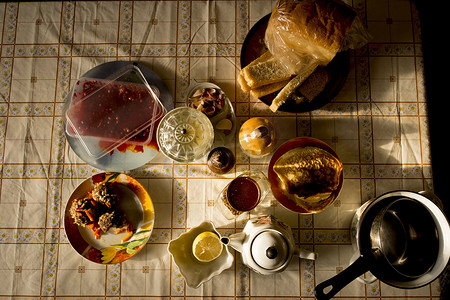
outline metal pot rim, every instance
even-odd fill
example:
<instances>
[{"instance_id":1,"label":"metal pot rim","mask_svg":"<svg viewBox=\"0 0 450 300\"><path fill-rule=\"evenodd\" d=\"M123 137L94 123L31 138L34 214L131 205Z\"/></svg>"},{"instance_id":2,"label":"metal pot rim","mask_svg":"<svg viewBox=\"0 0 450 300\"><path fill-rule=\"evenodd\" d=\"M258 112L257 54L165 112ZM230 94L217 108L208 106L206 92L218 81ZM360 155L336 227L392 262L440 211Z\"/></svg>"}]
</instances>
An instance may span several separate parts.
<instances>
[{"instance_id":1,"label":"metal pot rim","mask_svg":"<svg viewBox=\"0 0 450 300\"><path fill-rule=\"evenodd\" d=\"M438 232L439 244L438 256L435 264L428 272L414 279L402 281L391 280L383 278L383 276L377 276L377 271L370 268L371 272L380 280L392 286L403 288L417 288L425 285L436 279L444 270L450 259L450 227L446 217L442 211L433 201L421 194L414 192L403 190L384 193L380 196L373 199L362 211L358 221L356 239L357 247L360 253L367 252L363 248L366 246L361 244L361 230L363 235L368 233L370 229L370 225L375 217L382 209L388 200L390 204L393 198L408 198L416 201L421 204L427 209L434 221Z\"/></svg>"}]
</instances>

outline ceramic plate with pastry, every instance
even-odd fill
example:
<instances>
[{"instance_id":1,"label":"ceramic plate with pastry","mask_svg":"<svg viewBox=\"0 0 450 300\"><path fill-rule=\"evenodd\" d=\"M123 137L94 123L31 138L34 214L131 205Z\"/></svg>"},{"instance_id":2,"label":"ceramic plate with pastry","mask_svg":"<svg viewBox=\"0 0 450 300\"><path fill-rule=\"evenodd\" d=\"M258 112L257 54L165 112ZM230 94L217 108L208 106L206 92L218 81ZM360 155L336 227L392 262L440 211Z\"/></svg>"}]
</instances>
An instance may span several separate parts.
<instances>
[{"instance_id":1,"label":"ceramic plate with pastry","mask_svg":"<svg viewBox=\"0 0 450 300\"><path fill-rule=\"evenodd\" d=\"M241 69L238 79L239 85L244 92L248 92L268 105L272 111L302 112L311 111L324 105L333 99L344 85L348 73L350 62L350 55L348 49L355 49L367 43L368 35L353 9L340 1L308 0L297 1L287 0L279 0L272 13L265 16L252 27L245 40L241 52Z\"/></svg>"},{"instance_id":2,"label":"ceramic plate with pastry","mask_svg":"<svg viewBox=\"0 0 450 300\"><path fill-rule=\"evenodd\" d=\"M291 210L300 213L316 213L322 211L333 203L340 191L343 181L343 166L336 154L327 144L317 139L306 137L291 139L282 145L277 149L272 157L269 165L268 176L271 185L271 189L275 197L282 205Z\"/></svg>"}]
</instances>

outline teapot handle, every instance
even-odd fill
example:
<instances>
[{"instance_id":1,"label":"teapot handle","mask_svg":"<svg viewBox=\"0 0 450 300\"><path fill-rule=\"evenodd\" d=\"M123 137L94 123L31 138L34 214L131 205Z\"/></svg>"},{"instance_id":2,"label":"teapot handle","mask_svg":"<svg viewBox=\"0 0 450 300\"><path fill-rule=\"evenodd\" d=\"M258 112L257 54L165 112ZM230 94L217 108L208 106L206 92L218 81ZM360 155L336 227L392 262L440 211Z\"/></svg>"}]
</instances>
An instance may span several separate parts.
<instances>
[{"instance_id":1,"label":"teapot handle","mask_svg":"<svg viewBox=\"0 0 450 300\"><path fill-rule=\"evenodd\" d=\"M296 248L298 249L295 249L294 254L295 255L303 259L314 260L316 260L318 256L319 255L315 252L300 249Z\"/></svg>"}]
</instances>

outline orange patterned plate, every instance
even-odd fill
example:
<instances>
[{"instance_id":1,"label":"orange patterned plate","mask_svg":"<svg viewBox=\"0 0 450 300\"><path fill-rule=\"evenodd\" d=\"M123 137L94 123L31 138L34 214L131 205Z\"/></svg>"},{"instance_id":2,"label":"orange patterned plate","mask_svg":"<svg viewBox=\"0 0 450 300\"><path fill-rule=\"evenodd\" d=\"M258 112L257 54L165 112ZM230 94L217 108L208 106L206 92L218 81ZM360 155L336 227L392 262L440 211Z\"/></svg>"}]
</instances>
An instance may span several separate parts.
<instances>
[{"instance_id":1,"label":"orange patterned plate","mask_svg":"<svg viewBox=\"0 0 450 300\"><path fill-rule=\"evenodd\" d=\"M71 245L80 255L93 262L104 264L113 264L122 262L133 256L142 249L147 242L151 234L154 224L154 209L153 204L149 195L145 189L137 180L123 173L99 173L85 180L75 189L68 201L65 209L64 224L66 234ZM95 184L100 182L108 182L115 183L115 189L117 193L121 210L125 213L128 222L132 224L135 229L134 233L126 240L127 235L126 231L116 234L111 230L106 233L101 234L99 239L95 238L92 230L86 227L78 226L74 221L70 214L70 208L73 200L79 198L86 197L89 192L93 190Z\"/></svg>"}]
</instances>

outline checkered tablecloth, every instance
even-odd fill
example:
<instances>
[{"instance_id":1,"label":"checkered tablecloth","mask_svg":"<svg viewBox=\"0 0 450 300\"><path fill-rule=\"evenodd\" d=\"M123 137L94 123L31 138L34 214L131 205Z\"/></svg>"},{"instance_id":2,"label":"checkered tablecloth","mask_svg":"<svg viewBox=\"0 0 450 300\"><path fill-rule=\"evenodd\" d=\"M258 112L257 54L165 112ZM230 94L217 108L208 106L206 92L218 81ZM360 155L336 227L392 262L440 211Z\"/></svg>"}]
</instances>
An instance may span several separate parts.
<instances>
[{"instance_id":1,"label":"checkered tablecloth","mask_svg":"<svg viewBox=\"0 0 450 300\"><path fill-rule=\"evenodd\" d=\"M94 299L199 299L203 297L218 299L313 299L315 286L348 266L353 252L349 234L350 222L357 208L366 201L385 192L400 189L433 191L429 142L420 24L417 10L412 2L400 0L345 0L356 9L373 38L368 45L351 53L351 66L345 85L333 101L321 108L307 113L272 113L265 104L241 91L237 81L240 65L240 51L247 32L262 17L272 11L276 1L100 1L0 2L0 149L1 163L0 188L0 298L65 299L79 298ZM145 165L127 173L140 181L150 194L155 208L155 226L148 244L134 257L120 264L106 265L91 263L74 251L65 236L63 214L71 193L83 180L101 171L85 163L72 151L65 138L62 114L65 99L74 83L85 72L103 63L116 60L134 61L149 67L161 77L170 90L176 106L183 106L189 85L193 82L209 81L221 86L233 104L238 126L252 116L265 116L274 122L280 144L298 136L311 136L326 142L336 151L344 165L344 184L337 201L323 212L315 215L299 215L284 208L273 198L268 201L267 211L291 226L298 244L320 254L315 262L295 258L284 272L269 276L258 275L243 264L239 253L232 251L235 261L232 267L196 289L189 287L167 251L168 242L205 220L216 221L212 212L214 201L223 187L243 170L254 167L266 172L270 157L258 159L247 157L234 142L230 147L236 155L236 166L230 174L221 177L210 172L204 159L188 164L176 163L159 154ZM343 299L439 299L439 281L418 289L404 290L391 287L379 281L366 285L354 280L335 297ZM225 235L241 231L248 215L228 224L216 224L220 233Z\"/></svg>"}]
</instances>

